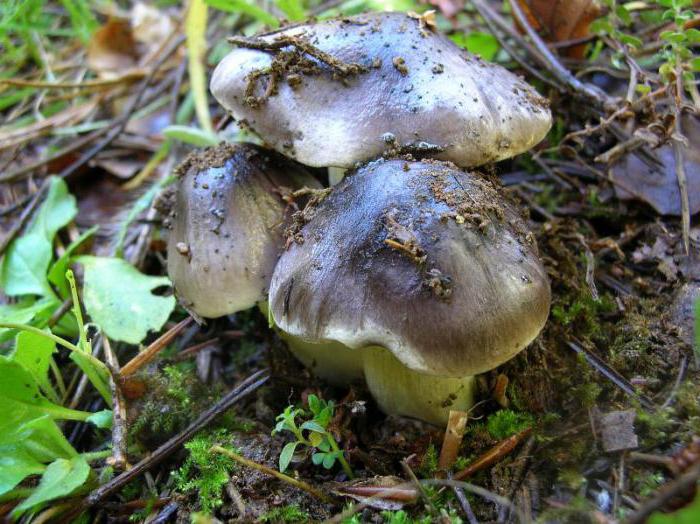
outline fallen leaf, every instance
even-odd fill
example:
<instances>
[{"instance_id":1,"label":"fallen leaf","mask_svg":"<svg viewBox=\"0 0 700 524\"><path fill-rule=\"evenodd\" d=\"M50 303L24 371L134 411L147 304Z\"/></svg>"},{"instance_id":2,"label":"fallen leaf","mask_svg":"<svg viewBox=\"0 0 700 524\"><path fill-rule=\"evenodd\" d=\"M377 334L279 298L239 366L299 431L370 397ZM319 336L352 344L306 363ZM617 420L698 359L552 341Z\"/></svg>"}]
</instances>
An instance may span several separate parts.
<instances>
[{"instance_id":1,"label":"fallen leaf","mask_svg":"<svg viewBox=\"0 0 700 524\"><path fill-rule=\"evenodd\" d=\"M539 32L547 42L559 42L577 39L588 36L590 24L601 15L601 8L595 0L517 0L527 17L528 21L535 30ZM565 56L580 59L584 58L586 44L581 44L562 49L560 53Z\"/></svg>"},{"instance_id":2,"label":"fallen leaf","mask_svg":"<svg viewBox=\"0 0 700 524\"><path fill-rule=\"evenodd\" d=\"M652 150L659 160L661 165L654 164L639 151L628 154L612 166L611 172L617 196L624 201L639 197L649 204L661 215L681 216L681 202L672 143L668 143ZM690 214L693 215L700 212L700 148L696 145L700 144L700 118L690 115L684 115L681 124L682 130L690 145L683 148ZM623 188L634 188L635 195Z\"/></svg>"},{"instance_id":3,"label":"fallen leaf","mask_svg":"<svg viewBox=\"0 0 700 524\"><path fill-rule=\"evenodd\" d=\"M115 18L110 18L103 26L94 33L88 45L87 54L88 67L102 78L114 78L120 76L126 71L137 66L138 60L137 46L129 21Z\"/></svg>"}]
</instances>

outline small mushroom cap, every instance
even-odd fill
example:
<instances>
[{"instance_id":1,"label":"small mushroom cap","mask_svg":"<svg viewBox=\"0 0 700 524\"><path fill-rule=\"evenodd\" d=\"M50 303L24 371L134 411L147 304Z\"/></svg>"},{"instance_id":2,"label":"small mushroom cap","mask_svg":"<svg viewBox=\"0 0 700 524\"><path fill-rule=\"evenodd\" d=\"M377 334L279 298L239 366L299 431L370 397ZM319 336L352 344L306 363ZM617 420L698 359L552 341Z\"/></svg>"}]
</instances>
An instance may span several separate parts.
<instances>
[{"instance_id":1,"label":"small mushroom cap","mask_svg":"<svg viewBox=\"0 0 700 524\"><path fill-rule=\"evenodd\" d=\"M284 244L283 236L287 207L280 192L305 186L318 187L319 183L299 166L274 153L268 152L256 146L223 144L191 156L178 168L179 177L171 221L172 227L168 241L168 273L183 304L200 316L213 318L249 308L264 297L275 265Z\"/></svg>"},{"instance_id":2,"label":"small mushroom cap","mask_svg":"<svg viewBox=\"0 0 700 524\"><path fill-rule=\"evenodd\" d=\"M283 253L273 273L269 297L273 317L280 329L311 342L334 340L356 349L375 345L389 349L404 365L419 372L447 377L459 377L484 372L511 358L533 340L547 320L550 302L549 283L532 238L519 214L500 197L490 182L442 161L414 162L399 160L377 160L345 178L319 206L294 238L304 239Z\"/></svg>"},{"instance_id":3,"label":"small mushroom cap","mask_svg":"<svg viewBox=\"0 0 700 524\"><path fill-rule=\"evenodd\" d=\"M418 20L402 13L372 13L296 26L259 37L255 42L276 45L290 38L328 54L338 63L361 66L362 73L346 73L297 50L299 46L288 45L279 50L261 50L242 47L234 50L217 66L211 81L211 91L217 99L237 120L244 121L274 149L307 165L349 167L381 156L387 150L401 148L441 152L433 157L469 167L508 158L525 151L541 141L551 126L551 116L546 100L520 78L501 67L473 56L430 28L421 26ZM278 80L272 94L264 95L271 82L271 71ZM254 85L252 93L245 90Z\"/></svg>"}]
</instances>

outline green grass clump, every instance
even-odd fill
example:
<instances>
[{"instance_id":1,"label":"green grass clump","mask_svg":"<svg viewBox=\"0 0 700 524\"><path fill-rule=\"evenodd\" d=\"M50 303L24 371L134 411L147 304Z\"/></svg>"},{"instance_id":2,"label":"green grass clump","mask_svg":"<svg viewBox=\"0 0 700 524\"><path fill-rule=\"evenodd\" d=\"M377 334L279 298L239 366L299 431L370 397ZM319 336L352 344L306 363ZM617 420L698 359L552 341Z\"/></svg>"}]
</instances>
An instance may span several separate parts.
<instances>
[{"instance_id":1,"label":"green grass clump","mask_svg":"<svg viewBox=\"0 0 700 524\"><path fill-rule=\"evenodd\" d=\"M501 440L520 432L534 424L534 420L532 416L526 413L517 413L510 410L501 410L489 416L487 423L487 428L490 435L497 440Z\"/></svg>"},{"instance_id":2,"label":"green grass clump","mask_svg":"<svg viewBox=\"0 0 700 524\"><path fill-rule=\"evenodd\" d=\"M231 472L235 465L234 461L222 454L212 452L211 447L215 444L226 440L226 430L220 430L204 435L197 436L184 445L189 455L182 466L173 473L176 487L181 492L196 492L203 512L210 514L223 503L222 496L222 489L229 480Z\"/></svg>"}]
</instances>

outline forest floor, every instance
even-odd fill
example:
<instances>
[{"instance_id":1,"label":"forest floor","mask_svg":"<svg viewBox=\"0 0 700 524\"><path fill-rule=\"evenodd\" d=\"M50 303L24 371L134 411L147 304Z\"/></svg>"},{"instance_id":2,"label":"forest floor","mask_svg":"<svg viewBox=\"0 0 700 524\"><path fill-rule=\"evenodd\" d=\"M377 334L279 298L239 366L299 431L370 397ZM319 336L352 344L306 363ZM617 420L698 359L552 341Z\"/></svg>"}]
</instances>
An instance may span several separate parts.
<instances>
[{"instance_id":1,"label":"forest floor","mask_svg":"<svg viewBox=\"0 0 700 524\"><path fill-rule=\"evenodd\" d=\"M555 124L546 139L528 154L484 168L528 214L552 288L551 315L541 335L517 357L478 379L478 402L470 413L459 452L445 472L437 467L446 428L380 413L363 384L330 387L297 362L257 308L197 325L176 302L165 274L166 235L155 201L176 165L193 149L245 137L206 91L210 71L231 47L225 37L252 33L311 15L325 17L381 8L379 2L254 2L218 0L125 5L71 1L29 0L0 6L0 232L0 289L0 515L27 522L66 521L70 518L111 522L442 522L700 522L700 497L695 497L700 471L700 341L693 340L700 294L700 228L692 223L700 208L700 100L697 81L700 18L691 1L601 2L516 2L438 0L431 5L404 0L391 6L407 12L437 8L437 26L458 44L522 75L550 100ZM285 412L298 423L324 418L324 431L339 444L356 480L337 464L315 465L310 447L300 446L283 478L273 476L291 431L272 432Z\"/></svg>"}]
</instances>

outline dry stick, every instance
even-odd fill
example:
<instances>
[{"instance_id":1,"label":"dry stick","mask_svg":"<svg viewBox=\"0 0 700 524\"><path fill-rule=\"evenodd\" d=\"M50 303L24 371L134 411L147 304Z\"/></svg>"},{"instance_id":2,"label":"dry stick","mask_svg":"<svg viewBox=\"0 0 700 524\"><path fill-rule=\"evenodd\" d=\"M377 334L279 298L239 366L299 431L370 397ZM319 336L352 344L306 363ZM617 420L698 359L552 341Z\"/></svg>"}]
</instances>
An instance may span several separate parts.
<instances>
[{"instance_id":1,"label":"dry stick","mask_svg":"<svg viewBox=\"0 0 700 524\"><path fill-rule=\"evenodd\" d=\"M121 118L117 120L116 126L110 129L107 133L105 138L86 152L76 161L62 170L57 176L65 179L91 160L117 137L123 132L132 114L139 104L149 84L159 69L176 50L185 39L183 35L175 40L171 46L159 60L153 66L148 75L144 78L134 96L126 108ZM38 198L39 192L32 195L28 195L14 204L2 210L0 214L5 214L11 212L31 200L33 204L34 198ZM11 236L7 236L9 242L17 233Z\"/></svg>"},{"instance_id":2,"label":"dry stick","mask_svg":"<svg viewBox=\"0 0 700 524\"><path fill-rule=\"evenodd\" d=\"M127 484L136 477L162 461L178 449L195 434L214 420L217 416L230 408L238 401L248 395L269 380L266 368L251 375L234 388L209 409L202 413L182 432L169 440L159 447L151 454L134 465L132 469L122 473L107 483L91 492L72 513L77 514L95 505Z\"/></svg>"},{"instance_id":3,"label":"dry stick","mask_svg":"<svg viewBox=\"0 0 700 524\"><path fill-rule=\"evenodd\" d=\"M460 505L468 520L469 524L478 524L478 520L475 515L467 498L462 488L454 486L452 489ZM448 476L448 480L452 480L452 476Z\"/></svg>"},{"instance_id":4,"label":"dry stick","mask_svg":"<svg viewBox=\"0 0 700 524\"><path fill-rule=\"evenodd\" d=\"M700 478L700 463L698 463L676 479L662 486L659 490L656 496L641 505L637 511L630 515L625 524L643 524L651 514L662 507L674 497L695 486Z\"/></svg>"},{"instance_id":5,"label":"dry stick","mask_svg":"<svg viewBox=\"0 0 700 524\"><path fill-rule=\"evenodd\" d=\"M455 410L450 410L449 412L447 425L438 462L438 468L444 472L449 471L455 463L464 434L465 427L468 420L468 413L463 411Z\"/></svg>"},{"instance_id":6,"label":"dry stick","mask_svg":"<svg viewBox=\"0 0 700 524\"><path fill-rule=\"evenodd\" d=\"M293 478L269 467L250 460L234 452L219 445L214 445L211 449L211 451L222 454L234 460L239 463L268 475L276 478L306 492L325 503L333 503L332 499L305 481Z\"/></svg>"},{"instance_id":7,"label":"dry stick","mask_svg":"<svg viewBox=\"0 0 700 524\"><path fill-rule=\"evenodd\" d=\"M527 436L531 433L532 428L528 428L500 442L479 457L464 469L453 476L454 480L460 480L466 478L483 469L491 465L509 453Z\"/></svg>"},{"instance_id":8,"label":"dry stick","mask_svg":"<svg viewBox=\"0 0 700 524\"><path fill-rule=\"evenodd\" d=\"M415 486L429 511L433 516L440 515L435 505L432 500L428 495L413 471L408 463L407 459L405 458L401 461L401 465L408 478L413 484Z\"/></svg>"},{"instance_id":9,"label":"dry stick","mask_svg":"<svg viewBox=\"0 0 700 524\"><path fill-rule=\"evenodd\" d=\"M118 380L119 372L119 364L116 356L112 349L107 336L102 337L104 347L106 364L110 371L110 387L113 405L112 446L113 454L106 462L119 471L127 469L129 465L126 450L126 441L127 437L126 422L126 408L125 399Z\"/></svg>"},{"instance_id":10,"label":"dry stick","mask_svg":"<svg viewBox=\"0 0 700 524\"><path fill-rule=\"evenodd\" d=\"M685 254L689 255L690 218L689 203L689 199L687 185L687 180L684 163L683 147L687 141L683 134L682 127L682 115L680 107L681 103L682 85L682 76L683 72L677 69L676 74L677 76L675 96L671 96L675 117L674 132L671 137L673 145L675 171L681 199L682 236Z\"/></svg>"},{"instance_id":11,"label":"dry stick","mask_svg":"<svg viewBox=\"0 0 700 524\"><path fill-rule=\"evenodd\" d=\"M481 0L473 0L473 5L482 17L491 31L498 40L500 44L514 60L534 77L560 91L564 91L561 87L553 81L542 74L522 58L508 42L504 36L500 36L499 32L495 26L498 25L504 32L517 40L519 44L522 42L527 50L528 44L514 32L509 32L510 27L506 25L505 27L500 24L501 20L499 16L486 4L481 2ZM536 52L532 48L532 52L536 57Z\"/></svg>"},{"instance_id":12,"label":"dry stick","mask_svg":"<svg viewBox=\"0 0 700 524\"><path fill-rule=\"evenodd\" d=\"M605 93L594 85L582 82L568 71L561 63L546 44L532 27L517 1L509 0L509 4L514 15L521 27L523 27L544 60L543 66L547 67L559 81L587 97L597 106L603 109L612 111L617 107L618 101L614 98L610 97Z\"/></svg>"},{"instance_id":13,"label":"dry stick","mask_svg":"<svg viewBox=\"0 0 700 524\"><path fill-rule=\"evenodd\" d=\"M15 222L10 230L5 235L0 243L0 257L4 253L12 240L17 236L29 219L41 201L48 187L49 183L48 179L45 179L33 197L29 205L24 210L20 216Z\"/></svg>"},{"instance_id":14,"label":"dry stick","mask_svg":"<svg viewBox=\"0 0 700 524\"><path fill-rule=\"evenodd\" d=\"M138 354L125 365L121 369L119 376L120 380L124 380L149 363L157 356L159 352L167 346L181 331L192 323L192 317L188 317L162 335L148 346L146 349Z\"/></svg>"},{"instance_id":15,"label":"dry stick","mask_svg":"<svg viewBox=\"0 0 700 524\"><path fill-rule=\"evenodd\" d=\"M579 342L567 341L567 345L578 354L582 355L590 365L624 392L639 402L645 408L651 410L657 409L655 405L650 399L643 395L637 393L633 385L624 377L597 356L583 347Z\"/></svg>"},{"instance_id":16,"label":"dry stick","mask_svg":"<svg viewBox=\"0 0 700 524\"><path fill-rule=\"evenodd\" d=\"M123 83L132 82L145 76L147 72L135 70L120 77L111 79L93 80L89 80L81 82L56 82L38 81L10 78L0 79L0 85L5 85L21 87L30 87L46 89L71 89L76 88L85 89L89 89L107 87Z\"/></svg>"},{"instance_id":17,"label":"dry stick","mask_svg":"<svg viewBox=\"0 0 700 524\"><path fill-rule=\"evenodd\" d=\"M462 481L446 479L427 479L419 481L423 485L432 485L452 487L457 487L478 495L501 506L505 506L515 514L521 522L529 522L526 517L511 501L486 489L476 485Z\"/></svg>"}]
</instances>

